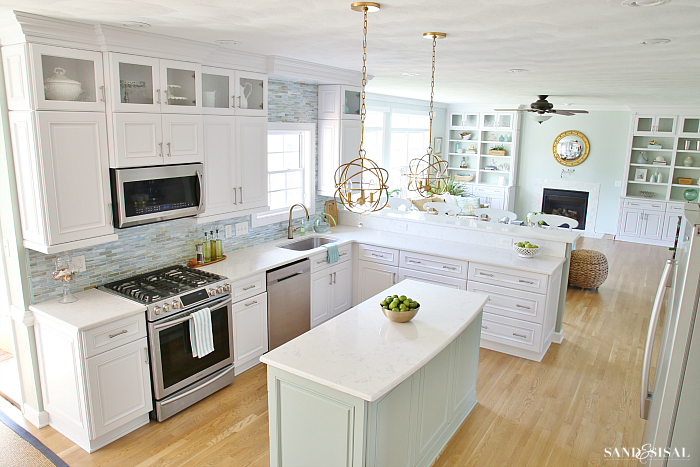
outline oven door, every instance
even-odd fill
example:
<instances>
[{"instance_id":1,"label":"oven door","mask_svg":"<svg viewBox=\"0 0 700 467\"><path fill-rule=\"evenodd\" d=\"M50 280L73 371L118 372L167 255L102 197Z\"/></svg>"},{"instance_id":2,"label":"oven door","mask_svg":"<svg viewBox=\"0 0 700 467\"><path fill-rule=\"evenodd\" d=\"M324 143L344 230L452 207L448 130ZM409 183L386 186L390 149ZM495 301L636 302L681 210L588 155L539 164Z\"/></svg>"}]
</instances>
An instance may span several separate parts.
<instances>
[{"instance_id":1,"label":"oven door","mask_svg":"<svg viewBox=\"0 0 700 467\"><path fill-rule=\"evenodd\" d=\"M151 367L155 399L159 400L233 363L233 337L232 298L228 296L223 298L178 314L165 320L149 324ZM206 307L210 307L214 345L214 351L202 358L193 357L190 336L191 314Z\"/></svg>"},{"instance_id":2,"label":"oven door","mask_svg":"<svg viewBox=\"0 0 700 467\"><path fill-rule=\"evenodd\" d=\"M121 169L110 169L113 204L113 216L117 229L195 215L204 212L203 203L203 163Z\"/></svg>"}]
</instances>

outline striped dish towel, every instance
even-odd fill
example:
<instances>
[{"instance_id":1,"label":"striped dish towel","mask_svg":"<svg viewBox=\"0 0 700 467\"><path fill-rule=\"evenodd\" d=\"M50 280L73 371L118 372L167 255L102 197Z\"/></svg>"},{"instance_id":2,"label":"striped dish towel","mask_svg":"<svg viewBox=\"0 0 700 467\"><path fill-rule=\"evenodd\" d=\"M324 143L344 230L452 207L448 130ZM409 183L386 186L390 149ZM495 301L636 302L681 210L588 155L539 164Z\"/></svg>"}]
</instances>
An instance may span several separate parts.
<instances>
[{"instance_id":1,"label":"striped dish towel","mask_svg":"<svg viewBox=\"0 0 700 467\"><path fill-rule=\"evenodd\" d=\"M193 357L201 358L214 351L214 347L211 317L211 312L209 308L204 308L190 315L190 337Z\"/></svg>"},{"instance_id":2,"label":"striped dish towel","mask_svg":"<svg viewBox=\"0 0 700 467\"><path fill-rule=\"evenodd\" d=\"M322 245L322 246L327 249L327 263L334 263L338 261L339 261L339 252L337 244L331 243Z\"/></svg>"}]
</instances>

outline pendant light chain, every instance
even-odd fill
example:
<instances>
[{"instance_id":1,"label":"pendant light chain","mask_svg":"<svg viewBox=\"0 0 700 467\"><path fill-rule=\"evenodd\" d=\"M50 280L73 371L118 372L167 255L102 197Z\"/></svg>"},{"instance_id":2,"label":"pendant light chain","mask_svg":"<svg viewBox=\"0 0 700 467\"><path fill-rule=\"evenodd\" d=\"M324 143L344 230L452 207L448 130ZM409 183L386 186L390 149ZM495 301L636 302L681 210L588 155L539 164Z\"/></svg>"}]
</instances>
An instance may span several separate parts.
<instances>
[{"instance_id":1,"label":"pendant light chain","mask_svg":"<svg viewBox=\"0 0 700 467\"><path fill-rule=\"evenodd\" d=\"M364 128L366 116L365 95L365 88L367 83L366 74L366 65L367 55L366 51L367 43L367 35L368 23L367 19L368 11L368 7L364 6L364 11L363 46L363 57L362 78L361 101L361 107L360 111L361 119L361 139L359 149L359 157L365 157L366 153L364 146Z\"/></svg>"},{"instance_id":2,"label":"pendant light chain","mask_svg":"<svg viewBox=\"0 0 700 467\"><path fill-rule=\"evenodd\" d=\"M436 70L435 63L437 35L433 35L432 64L431 88L430 107L429 116L430 120L429 131L429 140L428 153L431 154L435 151L432 146L432 126L434 114L433 108L434 94L435 68Z\"/></svg>"}]
</instances>

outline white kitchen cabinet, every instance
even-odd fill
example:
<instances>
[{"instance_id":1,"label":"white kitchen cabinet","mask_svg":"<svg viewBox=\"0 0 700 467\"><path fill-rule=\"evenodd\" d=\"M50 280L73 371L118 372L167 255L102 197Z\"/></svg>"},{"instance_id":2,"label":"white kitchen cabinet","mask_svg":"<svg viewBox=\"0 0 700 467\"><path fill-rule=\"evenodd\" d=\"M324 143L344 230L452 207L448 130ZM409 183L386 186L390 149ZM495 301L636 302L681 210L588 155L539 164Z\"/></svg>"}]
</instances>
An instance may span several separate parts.
<instances>
[{"instance_id":1,"label":"white kitchen cabinet","mask_svg":"<svg viewBox=\"0 0 700 467\"><path fill-rule=\"evenodd\" d=\"M515 114L512 112L488 112L481 114L481 125L482 129L488 129L511 130L513 129L515 120Z\"/></svg>"},{"instance_id":2,"label":"white kitchen cabinet","mask_svg":"<svg viewBox=\"0 0 700 467\"><path fill-rule=\"evenodd\" d=\"M646 200L633 197L623 197L620 201L616 239L627 241L665 246L672 246L675 239L677 218L682 215L683 204L674 202Z\"/></svg>"},{"instance_id":3,"label":"white kitchen cabinet","mask_svg":"<svg viewBox=\"0 0 700 467\"><path fill-rule=\"evenodd\" d=\"M458 113L451 113L449 117L449 125L451 129L478 129L480 124L480 114L477 112L460 112Z\"/></svg>"},{"instance_id":4,"label":"white kitchen cabinet","mask_svg":"<svg viewBox=\"0 0 700 467\"><path fill-rule=\"evenodd\" d=\"M676 130L677 116L665 115L636 115L635 118L634 131L634 135L643 136L671 136L675 135Z\"/></svg>"},{"instance_id":5,"label":"white kitchen cabinet","mask_svg":"<svg viewBox=\"0 0 700 467\"><path fill-rule=\"evenodd\" d=\"M467 281L464 279L459 279L443 275L424 272L403 268L399 268L398 273L398 282L402 281L405 279L411 279L419 281L443 286L462 290L466 290Z\"/></svg>"},{"instance_id":6,"label":"white kitchen cabinet","mask_svg":"<svg viewBox=\"0 0 700 467\"><path fill-rule=\"evenodd\" d=\"M178 113L201 114L201 64L170 60L160 59L159 62L161 113Z\"/></svg>"},{"instance_id":7,"label":"white kitchen cabinet","mask_svg":"<svg viewBox=\"0 0 700 467\"><path fill-rule=\"evenodd\" d=\"M660 240L662 233L665 215L664 212L654 211L644 211L641 218L640 238L647 239Z\"/></svg>"},{"instance_id":8,"label":"white kitchen cabinet","mask_svg":"<svg viewBox=\"0 0 700 467\"><path fill-rule=\"evenodd\" d=\"M325 268L311 275L311 328L315 327L345 311L352 306L352 261L346 260Z\"/></svg>"},{"instance_id":9,"label":"white kitchen cabinet","mask_svg":"<svg viewBox=\"0 0 700 467\"><path fill-rule=\"evenodd\" d=\"M684 115L679 117L678 132L679 136L696 138L700 137L700 115Z\"/></svg>"},{"instance_id":10,"label":"white kitchen cabinet","mask_svg":"<svg viewBox=\"0 0 700 467\"><path fill-rule=\"evenodd\" d=\"M150 383L150 372L148 346L147 337L87 359L87 374L88 398L91 402L89 406L92 423L92 438L98 438L106 434L128 422L152 410L152 399Z\"/></svg>"},{"instance_id":11,"label":"white kitchen cabinet","mask_svg":"<svg viewBox=\"0 0 700 467\"><path fill-rule=\"evenodd\" d=\"M617 234L634 237L639 237L641 230L641 223L643 216L643 210L639 209L624 209L621 214L620 221L620 225Z\"/></svg>"},{"instance_id":12,"label":"white kitchen cabinet","mask_svg":"<svg viewBox=\"0 0 700 467\"><path fill-rule=\"evenodd\" d=\"M148 414L152 409L151 383L146 330L145 313L136 317L138 322L133 330L129 327L134 317L106 324L84 332L80 332L51 318L45 318L42 313L35 313L35 324L34 328L44 409L49 415L49 424L88 452L92 452L133 430L150 422ZM90 356L91 337L99 339L103 335L109 340L121 340L118 346L105 346L109 349Z\"/></svg>"},{"instance_id":13,"label":"white kitchen cabinet","mask_svg":"<svg viewBox=\"0 0 700 467\"><path fill-rule=\"evenodd\" d=\"M232 307L234 335L234 360L235 374L239 374L258 363L258 358L268 351L267 295L267 293L261 293L249 299L234 303Z\"/></svg>"},{"instance_id":14,"label":"white kitchen cabinet","mask_svg":"<svg viewBox=\"0 0 700 467\"><path fill-rule=\"evenodd\" d=\"M203 116L204 182L204 201L205 213L203 217L235 212L237 208L238 190L240 175L235 146L236 136L236 124L235 117Z\"/></svg>"},{"instance_id":15,"label":"white kitchen cabinet","mask_svg":"<svg viewBox=\"0 0 700 467\"><path fill-rule=\"evenodd\" d=\"M335 196L335 185L334 176L340 162L340 119L334 120L318 120L318 179L317 194L327 196Z\"/></svg>"},{"instance_id":16,"label":"white kitchen cabinet","mask_svg":"<svg viewBox=\"0 0 700 467\"><path fill-rule=\"evenodd\" d=\"M481 204L486 205L488 204L490 208L499 209L508 209L508 187L496 187L475 185L472 189L472 196L479 197Z\"/></svg>"},{"instance_id":17,"label":"white kitchen cabinet","mask_svg":"<svg viewBox=\"0 0 700 467\"><path fill-rule=\"evenodd\" d=\"M146 112L161 113L160 67L158 58L146 57L111 52L108 54L111 80L110 93L110 102L113 112Z\"/></svg>"},{"instance_id":18,"label":"white kitchen cabinet","mask_svg":"<svg viewBox=\"0 0 700 467\"><path fill-rule=\"evenodd\" d=\"M361 92L361 88L356 86L342 85L318 85L318 119L345 119L360 120Z\"/></svg>"},{"instance_id":19,"label":"white kitchen cabinet","mask_svg":"<svg viewBox=\"0 0 700 467\"><path fill-rule=\"evenodd\" d=\"M399 267L363 260L358 260L358 290L359 298L358 302L362 302L385 290L398 282Z\"/></svg>"},{"instance_id":20,"label":"white kitchen cabinet","mask_svg":"<svg viewBox=\"0 0 700 467\"><path fill-rule=\"evenodd\" d=\"M682 213L674 212L666 212L665 215L662 236L662 241L670 242L674 242L675 240L678 225L678 221L679 217L682 217Z\"/></svg>"},{"instance_id":21,"label":"white kitchen cabinet","mask_svg":"<svg viewBox=\"0 0 700 467\"><path fill-rule=\"evenodd\" d=\"M114 140L112 167L119 168L202 162L204 160L202 136L202 117L197 115L158 114L145 113L113 113L113 142Z\"/></svg>"},{"instance_id":22,"label":"white kitchen cabinet","mask_svg":"<svg viewBox=\"0 0 700 467\"><path fill-rule=\"evenodd\" d=\"M24 242L26 247L45 253L52 253L117 240L112 225L111 201L108 166L106 122L104 112L34 112L12 111L9 116Z\"/></svg>"},{"instance_id":23,"label":"white kitchen cabinet","mask_svg":"<svg viewBox=\"0 0 700 467\"><path fill-rule=\"evenodd\" d=\"M268 206L267 150L267 120L257 117L236 117L236 153L240 175L238 187L239 195L237 207L239 211L258 208L263 209Z\"/></svg>"},{"instance_id":24,"label":"white kitchen cabinet","mask_svg":"<svg viewBox=\"0 0 700 467\"><path fill-rule=\"evenodd\" d=\"M208 67L202 67L202 113L216 115L234 115L267 117L268 83L266 74L238 71L220 68Z\"/></svg>"}]
</instances>

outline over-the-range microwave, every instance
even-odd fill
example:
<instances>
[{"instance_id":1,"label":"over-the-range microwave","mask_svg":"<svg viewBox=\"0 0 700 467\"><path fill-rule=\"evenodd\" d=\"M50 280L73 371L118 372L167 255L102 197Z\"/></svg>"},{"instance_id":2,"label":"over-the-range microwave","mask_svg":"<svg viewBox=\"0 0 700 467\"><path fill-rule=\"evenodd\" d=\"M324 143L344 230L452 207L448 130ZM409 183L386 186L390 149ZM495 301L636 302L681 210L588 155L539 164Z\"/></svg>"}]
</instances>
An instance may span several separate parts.
<instances>
[{"instance_id":1,"label":"over-the-range microwave","mask_svg":"<svg viewBox=\"0 0 700 467\"><path fill-rule=\"evenodd\" d=\"M203 204L203 163L169 165L147 167L110 169L114 224L117 229L195 215L204 211Z\"/></svg>"}]
</instances>

